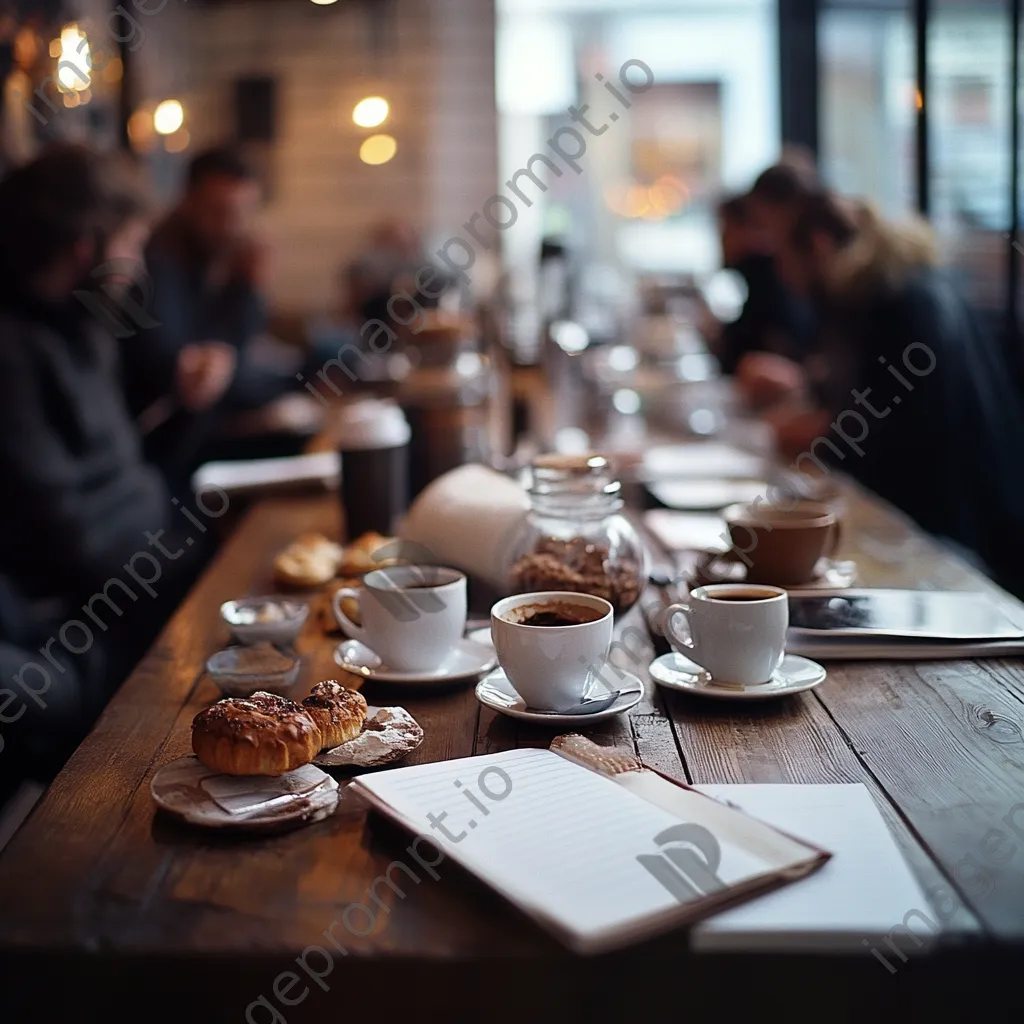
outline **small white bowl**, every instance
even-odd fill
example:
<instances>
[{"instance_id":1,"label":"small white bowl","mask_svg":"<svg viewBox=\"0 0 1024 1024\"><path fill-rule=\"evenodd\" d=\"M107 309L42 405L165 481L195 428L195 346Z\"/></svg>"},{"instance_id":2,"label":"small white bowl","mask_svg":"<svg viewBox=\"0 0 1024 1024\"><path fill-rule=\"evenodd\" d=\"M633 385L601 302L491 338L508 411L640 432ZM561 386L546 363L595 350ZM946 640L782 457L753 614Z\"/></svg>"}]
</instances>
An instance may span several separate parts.
<instances>
[{"instance_id":1,"label":"small white bowl","mask_svg":"<svg viewBox=\"0 0 1024 1024\"><path fill-rule=\"evenodd\" d=\"M228 647L215 653L206 661L206 669L225 697L247 697L259 691L286 696L295 684L301 667L301 658L296 654L276 649L288 662L287 666L277 670L257 670L246 668L245 658L252 653L248 645Z\"/></svg>"},{"instance_id":2,"label":"small white bowl","mask_svg":"<svg viewBox=\"0 0 1024 1024\"><path fill-rule=\"evenodd\" d=\"M265 642L280 646L293 646L301 631L309 614L309 606L301 602L272 596L247 598L225 602L220 609L221 618L228 627L234 640L242 645L252 645Z\"/></svg>"}]
</instances>

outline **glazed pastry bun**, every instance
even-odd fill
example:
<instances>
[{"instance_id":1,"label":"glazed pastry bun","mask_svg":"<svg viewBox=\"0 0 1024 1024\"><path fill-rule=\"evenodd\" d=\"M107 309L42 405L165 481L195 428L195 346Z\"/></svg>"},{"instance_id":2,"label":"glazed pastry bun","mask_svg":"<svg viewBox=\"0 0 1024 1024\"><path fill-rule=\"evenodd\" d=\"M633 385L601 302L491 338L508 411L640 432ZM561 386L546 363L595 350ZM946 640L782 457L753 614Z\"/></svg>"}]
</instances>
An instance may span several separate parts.
<instances>
[{"instance_id":1,"label":"glazed pastry bun","mask_svg":"<svg viewBox=\"0 0 1024 1024\"><path fill-rule=\"evenodd\" d=\"M317 684L303 703L302 708L316 723L320 731L322 748L334 748L358 736L363 728L367 713L367 702L360 692L348 689L336 681L328 680Z\"/></svg>"},{"instance_id":2,"label":"glazed pastry bun","mask_svg":"<svg viewBox=\"0 0 1024 1024\"><path fill-rule=\"evenodd\" d=\"M289 699L264 692L256 692L250 698L224 698L198 714L192 725L192 748L199 760L209 769L230 775L255 775L278 776L310 763L322 747L320 729L307 710Z\"/></svg>"}]
</instances>

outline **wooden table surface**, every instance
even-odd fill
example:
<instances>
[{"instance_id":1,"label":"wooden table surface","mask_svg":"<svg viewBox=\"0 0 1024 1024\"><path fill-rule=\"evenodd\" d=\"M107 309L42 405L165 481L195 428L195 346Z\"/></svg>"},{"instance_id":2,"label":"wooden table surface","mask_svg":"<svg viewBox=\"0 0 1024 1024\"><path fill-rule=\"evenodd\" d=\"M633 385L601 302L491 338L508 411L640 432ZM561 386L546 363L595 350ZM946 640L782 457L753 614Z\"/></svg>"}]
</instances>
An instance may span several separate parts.
<instances>
[{"instance_id":1,"label":"wooden table surface","mask_svg":"<svg viewBox=\"0 0 1024 1024\"><path fill-rule=\"evenodd\" d=\"M272 838L227 840L180 826L157 815L148 789L156 768L189 751L193 716L219 696L202 663L228 639L217 614L221 601L270 589L270 559L303 529L338 530L335 498L263 501L248 515L0 859L0 994L14 1009L6 1021L89 1020L334 1021L353 1011L381 1020L431 1019L670 1019L785 1007L790 1016L848 1020L912 1013L912 1019L982 1008L994 986L1012 981L1024 929L1024 668L1018 660L832 664L827 683L813 693L744 707L706 702L653 688L631 714L593 732L598 741L634 748L647 764L690 782L866 783L953 936L929 956L905 942L906 962L884 949L893 972L874 958L692 955L681 932L599 959L573 957L479 882L447 861L400 896L380 885L382 904L370 933L359 937L339 925L343 912L407 849L409 838L344 797L336 817L303 830ZM990 584L873 499L851 492L842 555L857 559L864 585L992 589ZM421 723L427 736L410 764L549 742L551 734L483 710L467 685L429 691L364 686L370 703L403 703ZM340 675L331 656L336 642L311 624L302 638L305 684ZM314 946L332 950L326 931L340 940L329 966ZM304 950L313 975L296 965Z\"/></svg>"}]
</instances>

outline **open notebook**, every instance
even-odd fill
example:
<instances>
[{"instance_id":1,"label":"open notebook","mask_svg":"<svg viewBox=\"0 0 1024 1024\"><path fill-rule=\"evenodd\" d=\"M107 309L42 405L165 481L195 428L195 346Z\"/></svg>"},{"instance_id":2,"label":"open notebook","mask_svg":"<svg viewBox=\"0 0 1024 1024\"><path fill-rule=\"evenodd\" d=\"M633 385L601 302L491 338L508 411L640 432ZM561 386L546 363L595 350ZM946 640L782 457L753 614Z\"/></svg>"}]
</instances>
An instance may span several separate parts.
<instances>
[{"instance_id":1,"label":"open notebook","mask_svg":"<svg viewBox=\"0 0 1024 1024\"><path fill-rule=\"evenodd\" d=\"M647 769L607 776L550 750L524 749L386 771L356 779L351 785L379 811L434 841L446 855L467 868L578 952L596 952L614 948L680 924L694 922L725 906L801 878L822 865L831 855L734 809Z\"/></svg>"}]
</instances>

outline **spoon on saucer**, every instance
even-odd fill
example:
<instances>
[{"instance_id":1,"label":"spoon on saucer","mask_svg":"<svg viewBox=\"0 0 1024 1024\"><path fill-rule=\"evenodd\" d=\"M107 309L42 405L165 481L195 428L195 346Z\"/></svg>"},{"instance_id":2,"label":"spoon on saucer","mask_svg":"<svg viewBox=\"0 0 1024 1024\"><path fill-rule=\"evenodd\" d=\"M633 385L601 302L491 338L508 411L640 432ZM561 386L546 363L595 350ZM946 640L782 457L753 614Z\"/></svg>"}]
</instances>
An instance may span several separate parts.
<instances>
[{"instance_id":1,"label":"spoon on saucer","mask_svg":"<svg viewBox=\"0 0 1024 1024\"><path fill-rule=\"evenodd\" d=\"M591 714L605 710L613 704L622 694L623 690L614 690L596 697L588 698L577 705L567 710L559 711L529 707L523 709L529 712L540 715L569 716ZM485 691L492 700L507 707L515 707L517 703L506 694L499 691L490 686L486 686Z\"/></svg>"},{"instance_id":2,"label":"spoon on saucer","mask_svg":"<svg viewBox=\"0 0 1024 1024\"><path fill-rule=\"evenodd\" d=\"M613 704L621 694L622 690L614 690L597 697L589 698L567 710L553 711L549 709L541 709L528 707L525 709L535 714L562 715L571 716L595 713L605 710Z\"/></svg>"}]
</instances>

